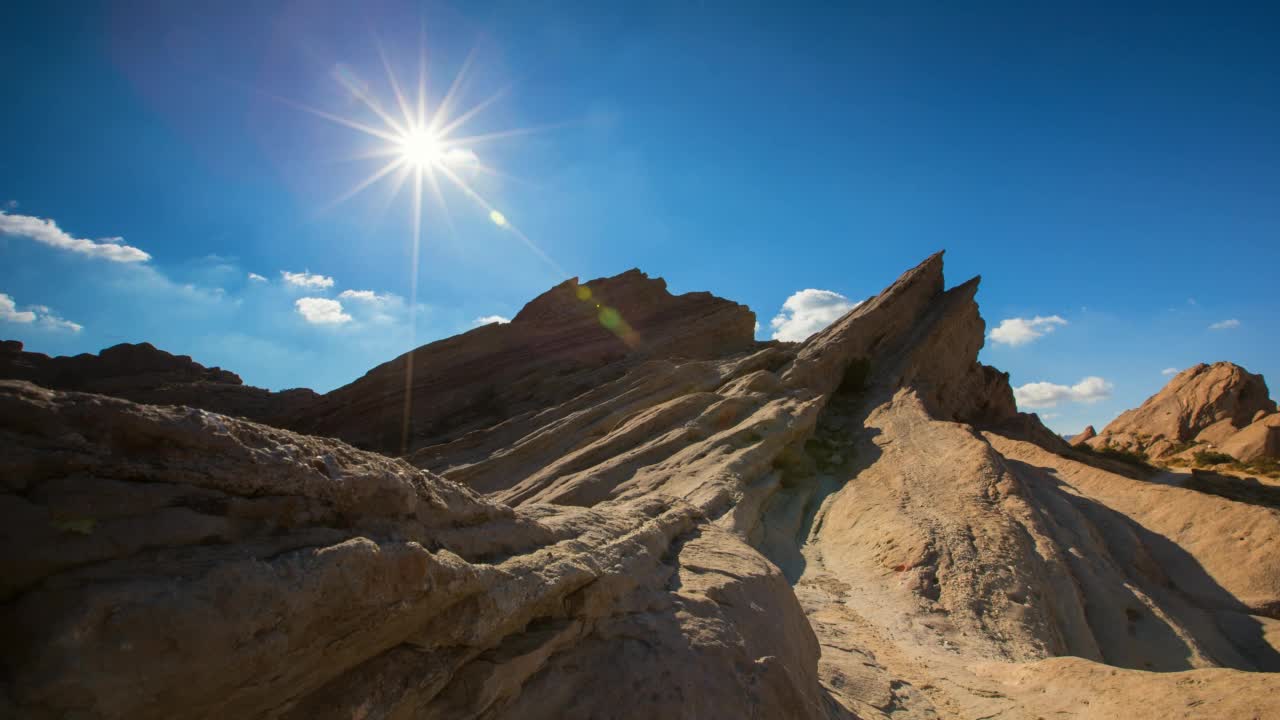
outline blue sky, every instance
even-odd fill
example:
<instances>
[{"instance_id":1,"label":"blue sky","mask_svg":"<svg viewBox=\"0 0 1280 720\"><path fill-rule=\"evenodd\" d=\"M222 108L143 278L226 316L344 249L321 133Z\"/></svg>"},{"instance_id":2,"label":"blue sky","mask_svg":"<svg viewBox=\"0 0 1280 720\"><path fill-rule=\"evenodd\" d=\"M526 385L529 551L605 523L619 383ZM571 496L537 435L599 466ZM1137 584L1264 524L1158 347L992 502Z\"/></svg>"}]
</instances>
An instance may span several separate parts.
<instances>
[{"instance_id":1,"label":"blue sky","mask_svg":"<svg viewBox=\"0 0 1280 720\"><path fill-rule=\"evenodd\" d=\"M1165 369L1228 358L1279 382L1276 280L1280 243L1280 15L1262 4L983 3L980 14L945 3L850 3L843 7L737 3L348 3L84 4L19 3L0 24L0 54L7 79L0 170L0 337L21 339L33 350L62 355L142 340L236 371L252 385L332 389L412 346L469 329L481 317L514 315L527 300L570 274L589 279L639 267L679 291L706 290L750 305L760 318L760 337L802 335L935 250L946 248L950 284L983 274L979 301L990 330L1009 320L983 350L983 360L1010 372L1022 402L1062 433L1104 422L1161 387ZM301 108L378 125L360 92L396 114L378 47L412 95L424 36L431 108L471 56L455 97L455 116L502 92L455 133L458 137L531 130L469 145L474 160L451 168L489 207L449 183L425 203L414 293L412 180L392 197L393 173L343 202L334 203L387 160L357 156L387 144Z\"/></svg>"}]
</instances>

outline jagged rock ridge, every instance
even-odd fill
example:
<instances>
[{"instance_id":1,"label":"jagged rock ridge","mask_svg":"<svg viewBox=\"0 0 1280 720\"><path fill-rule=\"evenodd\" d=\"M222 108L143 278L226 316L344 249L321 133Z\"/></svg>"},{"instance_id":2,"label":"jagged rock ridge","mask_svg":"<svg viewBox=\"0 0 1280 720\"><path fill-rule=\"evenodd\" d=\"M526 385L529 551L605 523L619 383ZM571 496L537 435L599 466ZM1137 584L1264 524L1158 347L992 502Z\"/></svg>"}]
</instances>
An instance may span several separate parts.
<instances>
[{"instance_id":1,"label":"jagged rock ridge","mask_svg":"<svg viewBox=\"0 0 1280 720\"><path fill-rule=\"evenodd\" d=\"M960 717L1135 716L1266 716L1280 687L1280 514L1268 507L1107 472L1015 408L1005 375L976 362L985 330L974 301L977 279L946 291L938 254L804 344L755 344L736 327L699 345L701 333L662 335L680 324L609 302L646 344L614 344L596 333L601 318L539 311L509 333L523 343L513 354L485 327L414 354L414 377L467 377L428 358L493 357L538 364L526 398L487 417L467 416L466 433L420 431L416 416L406 458L395 460L330 441L189 409L153 407L19 383L0 383L0 438L15 451L4 458L5 696L13 715L119 717ZM356 427L339 428L336 408L323 421L353 436L386 443L395 417L371 434L365 423L395 403L394 389L348 416ZM537 360L538 337L579 345L595 364ZM743 317L731 304L702 297L692 318ZM366 375L367 391L402 376L408 357ZM536 376L565 367L595 382L539 385ZM486 386L476 382L447 401L462 407ZM410 399L434 397L434 380L411 386ZM16 552L26 538L38 538L34 555Z\"/></svg>"}]
</instances>

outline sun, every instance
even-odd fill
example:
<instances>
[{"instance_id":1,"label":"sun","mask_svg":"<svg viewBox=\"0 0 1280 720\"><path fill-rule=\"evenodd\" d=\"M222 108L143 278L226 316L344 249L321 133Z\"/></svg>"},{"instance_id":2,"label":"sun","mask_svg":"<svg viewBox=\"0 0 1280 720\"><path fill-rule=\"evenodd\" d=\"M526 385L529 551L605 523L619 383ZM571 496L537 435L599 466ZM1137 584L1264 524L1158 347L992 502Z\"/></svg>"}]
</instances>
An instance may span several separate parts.
<instances>
[{"instance_id":1,"label":"sun","mask_svg":"<svg viewBox=\"0 0 1280 720\"><path fill-rule=\"evenodd\" d=\"M450 154L438 137L428 129L422 128L415 128L399 137L397 144L400 152L400 160L418 170L423 170L439 165L449 158Z\"/></svg>"}]
</instances>

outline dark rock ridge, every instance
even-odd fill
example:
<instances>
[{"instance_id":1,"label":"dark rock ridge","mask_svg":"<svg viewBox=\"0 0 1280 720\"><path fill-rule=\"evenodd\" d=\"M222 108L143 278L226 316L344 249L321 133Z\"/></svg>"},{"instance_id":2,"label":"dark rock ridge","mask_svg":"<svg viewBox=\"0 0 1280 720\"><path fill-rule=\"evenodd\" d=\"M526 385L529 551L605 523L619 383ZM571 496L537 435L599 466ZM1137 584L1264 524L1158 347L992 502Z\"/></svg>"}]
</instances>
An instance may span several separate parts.
<instances>
[{"instance_id":1,"label":"dark rock ridge","mask_svg":"<svg viewBox=\"0 0 1280 720\"><path fill-rule=\"evenodd\" d=\"M1032 416L1016 412L1006 375L977 362L985 328L974 301L977 279L946 290L939 253L804 343L754 343L746 309L705 295L669 296L659 282L635 272L580 287L568 282L536 300L509 326L478 329L387 364L288 420L374 446L394 443L404 398L410 398L410 451L400 458L216 413L0 380L0 716L41 718L876 718L1089 717L1272 717L1280 683L1280 516L1270 507L1164 483L1143 482L1085 462Z\"/></svg>"},{"instance_id":2,"label":"dark rock ridge","mask_svg":"<svg viewBox=\"0 0 1280 720\"><path fill-rule=\"evenodd\" d=\"M214 412L275 424L284 423L286 417L320 397L309 389L299 389L276 392L245 385L235 373L216 367L208 368L183 355L173 355L147 343L121 344L104 349L100 353L56 357L25 351L20 341L0 341L0 378L28 381L47 388L79 391L125 398L140 403L197 407Z\"/></svg>"}]
</instances>

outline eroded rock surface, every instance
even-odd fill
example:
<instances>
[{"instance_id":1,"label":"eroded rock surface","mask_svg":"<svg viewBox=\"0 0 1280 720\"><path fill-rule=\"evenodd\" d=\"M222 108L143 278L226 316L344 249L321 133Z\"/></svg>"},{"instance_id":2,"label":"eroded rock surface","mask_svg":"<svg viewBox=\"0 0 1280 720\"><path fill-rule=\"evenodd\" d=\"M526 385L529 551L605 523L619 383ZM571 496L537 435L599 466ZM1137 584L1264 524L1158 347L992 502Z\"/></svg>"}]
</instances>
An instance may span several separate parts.
<instances>
[{"instance_id":1,"label":"eroded rock surface","mask_svg":"<svg viewBox=\"0 0 1280 720\"><path fill-rule=\"evenodd\" d=\"M481 328L389 363L328 398L324 413L286 421L383 449L407 439L402 459L191 408L160 407L12 382L0 383L3 494L4 707L9 715L110 717L601 718L697 717L960 718L1271 716L1280 708L1280 511L1253 495L1209 492L1175 479L1130 477L1070 446L1014 405L1007 375L977 362L985 331L975 300L977 278L946 290L939 253L804 343L754 343L746 308L702 295L674 297L639 272L586 284L566 283L536 300L509 325Z\"/></svg>"},{"instance_id":2,"label":"eroded rock surface","mask_svg":"<svg viewBox=\"0 0 1280 720\"><path fill-rule=\"evenodd\" d=\"M1093 448L1111 447L1140 452L1154 458L1168 457L1194 450L1212 449L1227 452L1239 460L1248 461L1265 456L1280 458L1280 418L1275 401L1271 400L1264 378L1230 362L1218 362L1211 364L1198 364L1179 373L1159 392L1146 400L1140 407L1124 412L1087 443Z\"/></svg>"}]
</instances>

